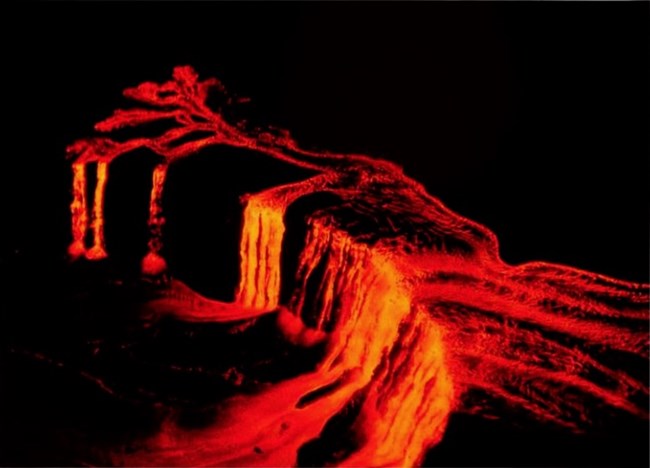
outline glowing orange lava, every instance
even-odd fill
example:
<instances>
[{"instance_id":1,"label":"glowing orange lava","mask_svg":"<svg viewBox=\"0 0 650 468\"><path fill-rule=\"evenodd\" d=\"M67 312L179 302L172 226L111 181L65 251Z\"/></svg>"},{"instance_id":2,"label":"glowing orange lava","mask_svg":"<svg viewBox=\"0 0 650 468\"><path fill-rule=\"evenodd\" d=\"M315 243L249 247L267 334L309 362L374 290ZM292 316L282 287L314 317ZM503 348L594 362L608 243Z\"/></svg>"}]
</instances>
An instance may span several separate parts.
<instances>
[{"instance_id":1,"label":"glowing orange lava","mask_svg":"<svg viewBox=\"0 0 650 468\"><path fill-rule=\"evenodd\" d=\"M72 241L69 254L95 260L106 256L103 235L103 195L111 161L138 148L148 148L164 159L154 170L149 209L150 242L142 266L144 274L158 275L168 268L161 254L164 221L161 199L167 172L173 170L173 162L215 144L249 149L316 172L312 178L248 195L244 203L240 250L240 281L233 304L204 299L176 280L169 282L167 294L147 306L186 321L233 322L274 314L279 338L304 348L324 346L322 358L313 371L227 399L221 406L216 422L204 429L182 429L170 415L160 431L132 454L114 453L115 464L182 466L291 466L305 445L322 439L329 422L355 405L359 412L341 436L351 441L344 450L332 448L323 464L357 466L408 466L420 463L427 449L442 440L449 415L456 410L488 415L498 411L498 405L465 397L478 389L498 402L525 410L540 419L578 430L588 426L599 411L619 411L647 419L648 383L607 363L612 352L620 359L648 359L648 285L621 281L563 266L538 262L512 266L499 259L497 239L491 231L450 211L392 163L358 155L343 155L302 150L286 133L247 131L205 106L209 89L225 92L217 80L200 81L191 67L177 67L172 80L163 84L145 83L125 91L125 96L147 105L140 109L121 110L95 127L101 133L171 117L179 125L157 137L118 142L105 138L84 139L68 147L73 162ZM287 304L280 303L281 259L287 209L302 196L324 192L340 197L341 203L315 211L307 218L307 234L295 274L295 288ZM83 242L87 226L85 165L97 162L97 181L92 210L93 246L87 253ZM203 136L187 141L193 132Z\"/></svg>"},{"instance_id":2,"label":"glowing orange lava","mask_svg":"<svg viewBox=\"0 0 650 468\"><path fill-rule=\"evenodd\" d=\"M86 185L85 164L72 164L73 174L73 182L72 186L73 192L73 200L71 204L72 226L72 234L73 240L68 249L69 254L74 258L79 257L84 254L86 250L84 240L87 228L88 219L85 193Z\"/></svg>"},{"instance_id":3,"label":"glowing orange lava","mask_svg":"<svg viewBox=\"0 0 650 468\"><path fill-rule=\"evenodd\" d=\"M165 260L160 255L160 251L162 247L162 230L165 220L162 214L162 198L163 188L168 168L168 164L158 164L155 168L153 174L149 208L149 218L148 223L150 231L150 238L148 244L149 251L143 260L142 265L142 270L144 274L155 276L164 272L167 268Z\"/></svg>"},{"instance_id":4,"label":"glowing orange lava","mask_svg":"<svg viewBox=\"0 0 650 468\"><path fill-rule=\"evenodd\" d=\"M97 183L95 189L93 204L92 220L93 238L93 245L90 250L86 252L87 258L93 260L103 259L107 256L105 249L104 232L104 217L103 212L105 188L108 176L108 164L102 160L97 163Z\"/></svg>"},{"instance_id":5,"label":"glowing orange lava","mask_svg":"<svg viewBox=\"0 0 650 468\"><path fill-rule=\"evenodd\" d=\"M263 206L263 203L253 198L249 200L244 211L244 221L240 251L241 265L241 276L237 300L242 306L260 309L274 309L279 305L280 285L280 259L282 239L284 233L283 214L282 207Z\"/></svg>"}]
</instances>

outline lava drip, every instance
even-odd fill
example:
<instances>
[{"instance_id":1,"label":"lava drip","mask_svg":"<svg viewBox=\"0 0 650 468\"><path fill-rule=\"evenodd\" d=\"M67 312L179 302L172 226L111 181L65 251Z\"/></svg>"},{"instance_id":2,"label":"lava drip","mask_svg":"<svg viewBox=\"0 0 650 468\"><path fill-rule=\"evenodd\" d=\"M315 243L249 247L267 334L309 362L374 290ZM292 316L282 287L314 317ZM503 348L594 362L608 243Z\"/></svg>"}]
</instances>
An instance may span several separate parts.
<instances>
[{"instance_id":1,"label":"lava drip","mask_svg":"<svg viewBox=\"0 0 650 468\"><path fill-rule=\"evenodd\" d=\"M78 258L86 253L86 249L84 241L88 226L88 217L85 190L86 192L86 183L85 164L81 163L76 163L72 165L73 177L73 182L72 186L73 194L73 199L71 203L72 229L72 241L68 249L69 255L73 258Z\"/></svg>"},{"instance_id":2,"label":"lava drip","mask_svg":"<svg viewBox=\"0 0 650 468\"><path fill-rule=\"evenodd\" d=\"M168 168L168 164L164 163L156 166L153 172L151 192L149 206L149 215L148 224L150 233L150 237L148 243L148 252L142 261L142 273L153 276L163 273L167 268L166 262L160 254L162 247L162 229L166 219L162 215L162 194Z\"/></svg>"},{"instance_id":3,"label":"lava drip","mask_svg":"<svg viewBox=\"0 0 650 468\"><path fill-rule=\"evenodd\" d=\"M240 250L240 280L237 293L237 301L241 306L267 310L276 308L279 304L280 290L280 263L282 240L284 234L283 209L260 198L251 197L247 202L244 212Z\"/></svg>"},{"instance_id":4,"label":"lava drip","mask_svg":"<svg viewBox=\"0 0 650 468\"><path fill-rule=\"evenodd\" d=\"M106 184L108 177L108 163L100 161L97 164L97 181L94 194L93 204L92 221L91 225L93 230L93 246L86 253L87 258L93 260L104 259L107 255L105 248L104 231L104 216L103 212L104 206L104 197Z\"/></svg>"}]
</instances>

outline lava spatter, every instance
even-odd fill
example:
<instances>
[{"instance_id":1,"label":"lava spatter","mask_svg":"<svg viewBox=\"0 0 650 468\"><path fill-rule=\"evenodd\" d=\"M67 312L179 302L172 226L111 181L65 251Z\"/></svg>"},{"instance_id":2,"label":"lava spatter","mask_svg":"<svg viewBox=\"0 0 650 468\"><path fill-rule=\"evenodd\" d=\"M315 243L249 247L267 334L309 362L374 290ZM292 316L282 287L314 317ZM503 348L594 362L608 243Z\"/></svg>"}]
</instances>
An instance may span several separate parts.
<instances>
[{"instance_id":1,"label":"lava spatter","mask_svg":"<svg viewBox=\"0 0 650 468\"><path fill-rule=\"evenodd\" d=\"M119 111L95 127L100 133L170 118L177 125L156 137L136 138L121 142L102 137L81 140L68 147L73 169L72 231L71 256L97 260L108 256L104 241L103 197L111 162L140 148L148 148L163 159L153 170L149 210L149 240L142 266L143 275L172 275L163 257L164 219L162 196L167 175L176 160L191 156L207 146L222 145L248 149L315 172L311 178L246 195L242 210L239 285L232 303L204 299L176 280L165 283L167 288L149 307L188 322L242 323L273 314L279 339L303 349L323 346L319 362L309 371L222 400L215 422L200 429L186 430L170 416L139 450L113 453L115 464L171 466L294 466L302 449L320 440L330 423L354 402L358 411L340 436L349 439L345 450L324 447L320 464L359 466L412 465L420 463L427 449L443 439L447 420L454 411L490 415L499 410L485 400L477 404L466 396L477 390L550 423L578 430L588 427L599 413L612 411L647 419L648 384L642 377L610 364L613 360L648 360L648 285L621 281L565 266L538 262L512 266L499 259L497 239L488 229L452 212L394 164L364 156L302 150L286 133L249 130L205 105L209 90L224 94L226 105L233 102L216 79L201 81L191 67L177 67L171 81L161 84L147 82L125 91L125 96L145 106ZM341 201L312 211L306 219L306 237L293 276L293 291L287 304L281 303L282 253L287 209L300 198L318 192L332 193ZM90 226L88 220L86 167L96 167L97 175ZM87 229L93 232L91 247L85 246Z\"/></svg>"}]
</instances>

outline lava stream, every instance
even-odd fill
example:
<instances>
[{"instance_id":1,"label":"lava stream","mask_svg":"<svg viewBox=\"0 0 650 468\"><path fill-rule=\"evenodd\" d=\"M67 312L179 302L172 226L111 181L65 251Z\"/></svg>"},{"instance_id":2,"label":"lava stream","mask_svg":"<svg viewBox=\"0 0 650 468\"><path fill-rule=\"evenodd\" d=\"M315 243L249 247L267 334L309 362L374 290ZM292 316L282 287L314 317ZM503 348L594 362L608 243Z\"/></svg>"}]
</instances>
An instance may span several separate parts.
<instances>
[{"instance_id":1,"label":"lava stream","mask_svg":"<svg viewBox=\"0 0 650 468\"><path fill-rule=\"evenodd\" d=\"M240 248L240 280L234 304L206 300L174 280L148 308L189 321L218 322L254 321L262 315L274 314L279 338L301 348L323 347L322 359L308 372L221 401L216 421L208 428L188 430L175 423L173 410L158 434L143 442L141 449L129 454L113 454L113 462L131 465L289 466L299 463L301 455L317 446L317 464L360 466L413 465L421 462L427 449L442 440L449 415L458 410L492 416L502 404L524 410L540 420L577 430L591 427L603 415L619 412L647 420L648 382L632 363L648 360L648 285L621 281L573 268L539 262L510 267L499 259L497 238L488 229L452 212L393 164L361 155L344 155L303 150L284 132L266 132L227 122L220 111L206 107L208 90L226 93L217 79L201 81L190 67L177 67L172 80L164 84L145 83L125 91L126 96L147 105L139 109L120 110L95 127L101 133L172 117L178 126L158 136L119 142L103 137L80 140L69 147L73 173L72 230L71 256L97 260L106 256L103 234L103 195L111 161L138 148L148 148L164 160L154 169L149 212L150 241L142 265L145 275L171 274L162 255L163 228L162 195L166 177L174 162L216 144L248 149L316 172L314 177L245 196ZM299 198L316 193L329 193L341 201L315 209L306 217L306 237L293 278L293 292L287 304L281 304L282 252L288 210ZM98 174L92 210L93 245L87 250L86 165L96 164ZM473 399L476 390L491 398ZM186 138L196 132L202 135L189 142ZM332 429L345 420L344 429Z\"/></svg>"}]
</instances>

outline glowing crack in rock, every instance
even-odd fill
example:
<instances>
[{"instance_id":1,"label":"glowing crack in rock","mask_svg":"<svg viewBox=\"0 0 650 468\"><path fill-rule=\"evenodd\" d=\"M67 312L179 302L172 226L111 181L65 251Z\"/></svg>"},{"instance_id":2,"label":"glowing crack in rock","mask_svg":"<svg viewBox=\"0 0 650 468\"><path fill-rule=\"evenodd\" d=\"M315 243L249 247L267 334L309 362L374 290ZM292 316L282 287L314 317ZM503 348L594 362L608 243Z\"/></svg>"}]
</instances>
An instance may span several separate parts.
<instances>
[{"instance_id":1,"label":"glowing crack in rock","mask_svg":"<svg viewBox=\"0 0 650 468\"><path fill-rule=\"evenodd\" d=\"M162 255L163 228L162 195L167 173L173 170L173 163L213 144L251 150L315 172L310 178L244 196L238 286L234 303L206 299L175 279L166 283L167 291L147 306L185 321L231 323L272 315L280 339L304 349L323 347L321 358L314 369L227 399L220 405L217 419L206 428L187 430L169 416L159 431L131 453L114 452L113 461L118 464L172 466L291 466L308 447L320 446L319 464L359 466L414 465L421 463L427 449L443 439L446 423L452 411L494 416L502 405L523 410L541 420L578 430L588 428L601 413L620 412L647 420L648 382L612 362L648 360L648 285L625 282L564 266L538 262L512 266L501 261L493 232L450 211L394 164L361 155L345 155L303 150L286 133L249 130L205 105L209 90L223 94L226 106L235 103L216 79L201 81L190 67L177 67L169 83L145 83L125 91L125 96L143 103L144 107L118 111L95 127L100 133L170 118L177 125L156 137L136 138L121 142L102 137L81 140L68 147L73 169L72 231L71 256L97 260L109 255L104 246L103 198L112 160L145 147L162 158L153 171L149 213L150 241L141 269L145 275L171 274ZM286 304L281 302L282 256L286 211L304 196L329 193L340 201L311 211L306 222L306 237L294 274L293 292ZM86 197L86 166L96 165L97 176L90 227ZM85 243L88 227L93 229L93 244L88 250ZM334 422L350 417L342 430Z\"/></svg>"}]
</instances>

